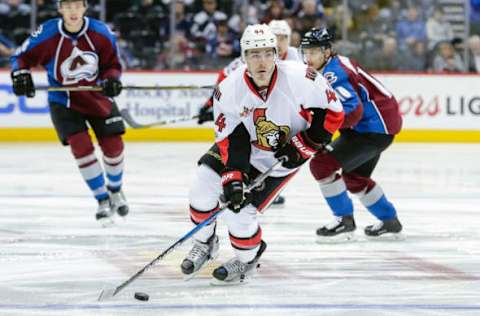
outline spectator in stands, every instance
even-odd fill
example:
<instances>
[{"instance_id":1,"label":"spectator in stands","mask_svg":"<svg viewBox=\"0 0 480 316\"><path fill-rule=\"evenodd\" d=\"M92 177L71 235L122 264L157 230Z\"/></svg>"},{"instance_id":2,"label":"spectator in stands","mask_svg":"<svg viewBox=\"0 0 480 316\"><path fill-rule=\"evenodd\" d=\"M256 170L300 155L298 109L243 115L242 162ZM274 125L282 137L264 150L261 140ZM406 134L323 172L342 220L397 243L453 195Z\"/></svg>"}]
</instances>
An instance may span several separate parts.
<instances>
[{"instance_id":1,"label":"spectator in stands","mask_svg":"<svg viewBox=\"0 0 480 316\"><path fill-rule=\"evenodd\" d=\"M387 46L393 43L390 39L395 36L395 33L391 21L387 18L380 16L380 12L379 8L377 4L373 4L367 8L367 13L365 23L361 27L361 31L359 35L359 39L364 46L367 54L372 50L379 49L383 46L385 49L385 42L388 42ZM396 40L395 42L395 50L396 48Z\"/></svg>"},{"instance_id":2,"label":"spectator in stands","mask_svg":"<svg viewBox=\"0 0 480 316\"><path fill-rule=\"evenodd\" d=\"M175 6L175 14L176 30L176 34L183 36L186 40L191 38L190 30L192 26L192 20L190 15L186 14L186 10L185 3L181 1L176 1ZM170 16L166 15L160 24L160 28L159 32L161 40L165 41L170 38Z\"/></svg>"},{"instance_id":3,"label":"spectator in stands","mask_svg":"<svg viewBox=\"0 0 480 316\"><path fill-rule=\"evenodd\" d=\"M402 55L401 61L399 66L399 70L404 71L413 71L422 72L426 71L428 67L427 64L427 54L426 43L421 41L417 41L414 46L403 52Z\"/></svg>"},{"instance_id":4,"label":"spectator in stands","mask_svg":"<svg viewBox=\"0 0 480 316\"><path fill-rule=\"evenodd\" d=\"M120 33L116 32L117 41L117 45L119 50L120 62L122 66L122 69L126 70L127 69L131 69L140 68L141 64L139 59L135 57L131 50L130 46L128 41L121 37Z\"/></svg>"},{"instance_id":5,"label":"spectator in stands","mask_svg":"<svg viewBox=\"0 0 480 316\"><path fill-rule=\"evenodd\" d=\"M191 33L200 48L203 48L208 39L211 34L216 32L216 24L219 20L223 20L227 19L227 15L223 12L217 10L217 0L203 0L202 3L203 9L194 16L193 20L193 24L191 28Z\"/></svg>"},{"instance_id":6,"label":"spectator in stands","mask_svg":"<svg viewBox=\"0 0 480 316\"><path fill-rule=\"evenodd\" d=\"M395 38L391 37L386 37L383 41L383 45L381 50L374 50L370 51L370 53L365 55L365 67L369 69L374 68L375 70L386 71L398 71L401 64L396 42Z\"/></svg>"},{"instance_id":7,"label":"spectator in stands","mask_svg":"<svg viewBox=\"0 0 480 316\"><path fill-rule=\"evenodd\" d=\"M469 71L473 72L480 73L480 36L478 35L474 35L469 39L468 44L470 55L470 62Z\"/></svg>"},{"instance_id":8,"label":"spectator in stands","mask_svg":"<svg viewBox=\"0 0 480 316\"><path fill-rule=\"evenodd\" d=\"M261 19L261 23L265 23L266 24L270 23L270 21L275 20L283 20L285 16L284 7L283 1L278 0L274 0L272 1L271 1L269 6L265 13L264 17Z\"/></svg>"},{"instance_id":9,"label":"spectator in stands","mask_svg":"<svg viewBox=\"0 0 480 316\"><path fill-rule=\"evenodd\" d=\"M138 16L142 17L154 15L161 15L166 10L162 6L154 2L154 0L136 0L138 1L134 1L134 5L131 7L131 11L134 12Z\"/></svg>"},{"instance_id":10,"label":"spectator in stands","mask_svg":"<svg viewBox=\"0 0 480 316\"><path fill-rule=\"evenodd\" d=\"M427 34L428 42L428 49L431 50L436 46L436 44L442 41L451 41L454 36L452 27L449 22L444 19L444 12L442 7L437 7L434 11L432 16L428 18L426 25Z\"/></svg>"},{"instance_id":11,"label":"spectator in stands","mask_svg":"<svg viewBox=\"0 0 480 316\"><path fill-rule=\"evenodd\" d=\"M426 27L425 23L418 15L417 8L414 6L410 6L407 10L407 14L406 18L401 20L397 22L396 28L397 40L398 46L400 50L406 50L410 48L414 47L415 43L419 41L426 41Z\"/></svg>"},{"instance_id":12,"label":"spectator in stands","mask_svg":"<svg viewBox=\"0 0 480 316\"><path fill-rule=\"evenodd\" d=\"M212 34L207 43L206 50L209 57L220 58L224 58L229 61L234 57L238 56L240 51L239 40L235 33L229 29L226 19L221 19L216 22L216 26L217 32ZM216 63L219 62L216 60L212 60ZM213 63L212 66L216 66Z\"/></svg>"},{"instance_id":13,"label":"spectator in stands","mask_svg":"<svg viewBox=\"0 0 480 316\"><path fill-rule=\"evenodd\" d=\"M25 3L25 1L21 0L7 0L0 3L0 14L5 14L3 15L12 14L19 14L23 15L30 14L31 10L31 8L29 4Z\"/></svg>"},{"instance_id":14,"label":"spectator in stands","mask_svg":"<svg viewBox=\"0 0 480 316\"><path fill-rule=\"evenodd\" d=\"M470 0L470 34L480 34L480 0Z\"/></svg>"},{"instance_id":15,"label":"spectator in stands","mask_svg":"<svg viewBox=\"0 0 480 316\"><path fill-rule=\"evenodd\" d=\"M324 12L319 10L317 6L316 0L302 0L302 8L298 15L294 28L297 31L301 34L305 33L309 30L313 28L325 27L327 22L323 19L324 15Z\"/></svg>"},{"instance_id":16,"label":"spectator in stands","mask_svg":"<svg viewBox=\"0 0 480 316\"><path fill-rule=\"evenodd\" d=\"M455 51L453 46L449 41L439 42L437 50L437 54L434 58L432 71L437 72L461 72L465 71L465 66L459 54Z\"/></svg>"}]
</instances>

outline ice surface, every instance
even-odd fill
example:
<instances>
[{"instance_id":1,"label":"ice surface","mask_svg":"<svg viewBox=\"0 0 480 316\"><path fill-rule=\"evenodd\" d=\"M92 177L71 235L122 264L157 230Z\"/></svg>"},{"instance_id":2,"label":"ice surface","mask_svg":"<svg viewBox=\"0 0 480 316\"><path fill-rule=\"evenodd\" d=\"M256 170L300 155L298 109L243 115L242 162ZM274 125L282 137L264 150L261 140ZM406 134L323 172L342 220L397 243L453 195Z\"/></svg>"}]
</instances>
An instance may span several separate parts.
<instances>
[{"instance_id":1,"label":"ice surface","mask_svg":"<svg viewBox=\"0 0 480 316\"><path fill-rule=\"evenodd\" d=\"M191 245L188 241L108 302L98 303L97 298L103 288L112 288L122 283L191 229L188 213L187 194L197 159L210 145L206 143L127 143L126 148L125 192L130 203L131 212L126 221L120 221L116 227L103 230L94 219L96 204L85 185L67 148L54 144L0 144L0 315L321 315L480 315L480 145L394 144L383 156L373 176L397 207L404 229L405 240L393 242L368 241L362 234L363 227L374 222L373 217L354 199L358 229L356 243L324 245L315 243L314 230L332 218L307 165L292 181L284 192L287 201L284 208L272 208L260 217L267 246L258 275L247 285L235 287L212 287L209 283L212 268L232 256L224 224L220 221L221 250L219 259L195 279L184 282L179 270L179 264ZM137 290L150 294L149 302L138 302L132 297Z\"/></svg>"}]
</instances>

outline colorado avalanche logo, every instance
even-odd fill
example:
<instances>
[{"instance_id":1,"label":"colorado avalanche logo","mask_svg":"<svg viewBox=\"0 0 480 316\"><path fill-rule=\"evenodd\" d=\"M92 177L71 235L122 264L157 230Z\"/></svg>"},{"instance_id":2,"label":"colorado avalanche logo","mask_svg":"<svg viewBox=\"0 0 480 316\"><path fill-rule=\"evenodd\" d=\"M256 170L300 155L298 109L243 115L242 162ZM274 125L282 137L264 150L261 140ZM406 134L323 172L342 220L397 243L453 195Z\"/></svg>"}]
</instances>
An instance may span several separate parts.
<instances>
[{"instance_id":1,"label":"colorado avalanche logo","mask_svg":"<svg viewBox=\"0 0 480 316\"><path fill-rule=\"evenodd\" d=\"M98 72L98 63L99 59L97 53L90 51L82 51L75 46L69 57L63 61L60 68L61 74L63 78L63 84L72 84L77 83L82 80L91 81L97 80Z\"/></svg>"},{"instance_id":2,"label":"colorado avalanche logo","mask_svg":"<svg viewBox=\"0 0 480 316\"><path fill-rule=\"evenodd\" d=\"M325 75L324 76L331 85L336 82L338 78L337 77L335 73L333 72L327 72L323 74Z\"/></svg>"}]
</instances>

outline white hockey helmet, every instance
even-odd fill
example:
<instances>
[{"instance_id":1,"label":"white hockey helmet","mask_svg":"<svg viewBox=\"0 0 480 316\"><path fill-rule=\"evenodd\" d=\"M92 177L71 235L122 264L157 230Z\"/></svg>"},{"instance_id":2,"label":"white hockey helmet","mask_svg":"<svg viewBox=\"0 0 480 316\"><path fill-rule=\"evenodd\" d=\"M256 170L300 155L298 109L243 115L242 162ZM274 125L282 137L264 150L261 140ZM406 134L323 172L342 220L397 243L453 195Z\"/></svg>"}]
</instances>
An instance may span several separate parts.
<instances>
[{"instance_id":1,"label":"white hockey helmet","mask_svg":"<svg viewBox=\"0 0 480 316\"><path fill-rule=\"evenodd\" d=\"M272 32L270 28L265 24L256 24L247 26L243 33L240 41L241 49L241 55L243 60L245 60L245 53L247 50L259 48L273 48L277 54L277 41L276 37Z\"/></svg>"},{"instance_id":2,"label":"white hockey helmet","mask_svg":"<svg viewBox=\"0 0 480 316\"><path fill-rule=\"evenodd\" d=\"M292 33L291 29L287 21L285 20L272 20L268 25L273 33L273 34L278 35L286 35L288 39L288 43L290 44L291 33Z\"/></svg>"}]
</instances>

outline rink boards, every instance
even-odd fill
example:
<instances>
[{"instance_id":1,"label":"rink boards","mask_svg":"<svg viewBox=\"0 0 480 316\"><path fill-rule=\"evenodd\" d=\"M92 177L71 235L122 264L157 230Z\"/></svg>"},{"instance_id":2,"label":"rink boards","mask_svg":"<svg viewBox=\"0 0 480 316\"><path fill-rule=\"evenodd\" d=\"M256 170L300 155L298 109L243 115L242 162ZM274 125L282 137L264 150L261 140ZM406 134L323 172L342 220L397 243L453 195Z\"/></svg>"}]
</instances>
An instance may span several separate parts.
<instances>
[{"instance_id":1,"label":"rink boards","mask_svg":"<svg viewBox=\"0 0 480 316\"><path fill-rule=\"evenodd\" d=\"M480 142L480 93L478 89L480 85L480 76L476 75L430 74L415 74L411 73L395 74L384 73L375 75L397 98L404 121L404 129L397 138L398 141L439 142ZM38 90L35 99L18 98L13 94L8 70L0 70L0 141L56 141L56 135L50 120L46 92ZM128 108L135 119L141 123L149 123L167 119L189 117L196 115L201 105L207 100L211 93L209 89L183 89L179 90L157 90L147 91L133 90L125 91L115 99L120 108ZM212 124L197 125L194 120L163 127L129 130L125 139L133 141L206 141L213 140ZM161 72L129 71L122 76L123 85L198 85L210 85L215 82L217 73L209 71L193 72L189 71ZM46 73L38 71L33 73L35 85L46 85Z\"/></svg>"}]
</instances>

